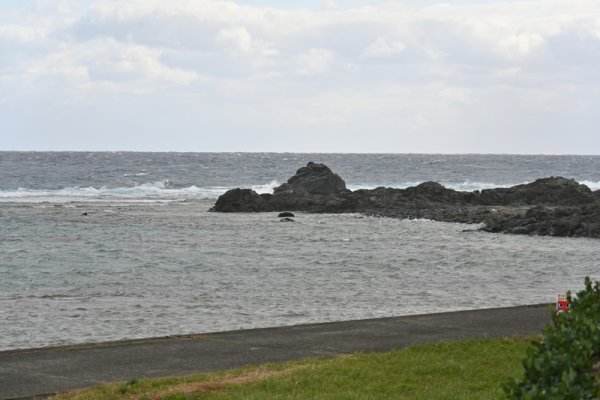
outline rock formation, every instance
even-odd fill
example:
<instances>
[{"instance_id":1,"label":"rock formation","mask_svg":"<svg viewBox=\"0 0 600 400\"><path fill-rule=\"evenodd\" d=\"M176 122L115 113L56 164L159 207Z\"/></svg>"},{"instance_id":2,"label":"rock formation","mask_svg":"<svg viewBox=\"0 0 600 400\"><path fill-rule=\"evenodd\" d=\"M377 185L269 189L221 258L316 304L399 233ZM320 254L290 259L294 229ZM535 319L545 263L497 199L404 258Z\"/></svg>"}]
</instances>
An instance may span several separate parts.
<instances>
[{"instance_id":1,"label":"rock formation","mask_svg":"<svg viewBox=\"0 0 600 400\"><path fill-rule=\"evenodd\" d=\"M595 204L576 207L550 207L538 206L528 209L524 215L515 216L503 218L487 223L482 229L488 232L502 232L518 234L528 234L558 236L582 236L600 238L600 204Z\"/></svg>"},{"instance_id":2,"label":"rock formation","mask_svg":"<svg viewBox=\"0 0 600 400\"><path fill-rule=\"evenodd\" d=\"M295 192L293 193L304 192L314 194L326 194L335 193L346 190L346 186L344 181L339 175L335 174L324 164L310 162L304 167L298 169L295 175L289 178L287 182L280 186L274 189L274 194L289 192Z\"/></svg>"},{"instance_id":3,"label":"rock formation","mask_svg":"<svg viewBox=\"0 0 600 400\"><path fill-rule=\"evenodd\" d=\"M285 211L278 214L278 218L292 218L296 216L291 212L287 211Z\"/></svg>"},{"instance_id":4,"label":"rock formation","mask_svg":"<svg viewBox=\"0 0 600 400\"><path fill-rule=\"evenodd\" d=\"M580 184L574 180L561 177L541 178L529 184L518 185L510 188L500 188L484 190L480 193L480 204L497 205L552 205L573 206L594 203L595 199L593 193L587 186Z\"/></svg>"},{"instance_id":5,"label":"rock formation","mask_svg":"<svg viewBox=\"0 0 600 400\"><path fill-rule=\"evenodd\" d=\"M347 190L344 181L325 165L309 162L306 167L302 167L287 182L275 189L273 194L259 194L249 189L233 189L220 196L211 211L223 212L298 211L340 213L349 212L403 218L424 218L441 221L486 224L482 229L489 232L562 236L577 236L600 237L600 191L592 192L588 187L573 180L561 177L542 178L530 183L507 188L500 188L469 192L454 191L434 182L427 182L405 189L385 188L381 187L370 190L363 189L354 191Z\"/></svg>"},{"instance_id":6,"label":"rock formation","mask_svg":"<svg viewBox=\"0 0 600 400\"><path fill-rule=\"evenodd\" d=\"M219 197L215 205L211 210L223 212L238 212L242 211L249 212L266 211L267 205L263 197L251 189L241 189L237 188L228 191Z\"/></svg>"}]
</instances>

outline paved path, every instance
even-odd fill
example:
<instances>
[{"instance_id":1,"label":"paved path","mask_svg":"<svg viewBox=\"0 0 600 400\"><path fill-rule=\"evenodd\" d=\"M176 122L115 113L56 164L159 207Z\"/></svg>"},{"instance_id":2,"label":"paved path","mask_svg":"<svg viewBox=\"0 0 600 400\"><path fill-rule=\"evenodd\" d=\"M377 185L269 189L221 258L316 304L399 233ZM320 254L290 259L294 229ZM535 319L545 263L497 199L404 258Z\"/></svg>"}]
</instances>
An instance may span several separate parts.
<instances>
[{"instance_id":1,"label":"paved path","mask_svg":"<svg viewBox=\"0 0 600 400\"><path fill-rule=\"evenodd\" d=\"M135 378L190 374L196 372L224 370L254 364L367 351L384 351L418 343L482 337L497 337L538 334L549 320L548 305L525 306L364 320L237 331L199 335L25 350L0 352L0 399L35 398L48 394L114 381L125 381Z\"/></svg>"}]
</instances>

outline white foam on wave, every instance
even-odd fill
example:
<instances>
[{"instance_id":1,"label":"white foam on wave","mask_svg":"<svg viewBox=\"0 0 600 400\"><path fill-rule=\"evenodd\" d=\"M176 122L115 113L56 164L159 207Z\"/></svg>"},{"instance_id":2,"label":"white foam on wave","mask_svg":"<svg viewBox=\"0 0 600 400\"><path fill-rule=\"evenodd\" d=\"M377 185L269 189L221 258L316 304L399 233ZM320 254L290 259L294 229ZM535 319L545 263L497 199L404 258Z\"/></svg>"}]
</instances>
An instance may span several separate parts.
<instances>
[{"instance_id":1,"label":"white foam on wave","mask_svg":"<svg viewBox=\"0 0 600 400\"><path fill-rule=\"evenodd\" d=\"M490 189L511 187L522 183L499 184L480 182L463 181L465 182L459 183L452 182L446 183L442 183L445 187L459 191L470 191Z\"/></svg>"},{"instance_id":2,"label":"white foam on wave","mask_svg":"<svg viewBox=\"0 0 600 400\"><path fill-rule=\"evenodd\" d=\"M266 184L260 185L254 185L250 186L250 188L260 194L265 193L272 193L274 188L280 185L279 181L274 180Z\"/></svg>"},{"instance_id":3,"label":"white foam on wave","mask_svg":"<svg viewBox=\"0 0 600 400\"><path fill-rule=\"evenodd\" d=\"M98 188L90 187L70 187L58 189L39 189L19 188L15 190L0 190L0 202L39 203L98 202L122 201L127 202L155 202L215 199L233 187L218 186L204 187L192 186L176 188L167 179L162 181L150 182L130 187L119 187L115 188L103 187ZM243 186L254 190L259 193L272 193L274 187L280 184L274 180L266 184L250 185Z\"/></svg>"},{"instance_id":4,"label":"white foam on wave","mask_svg":"<svg viewBox=\"0 0 600 400\"><path fill-rule=\"evenodd\" d=\"M126 173L121 176L125 177L141 176L145 176L148 175L148 172L140 172L136 173Z\"/></svg>"},{"instance_id":5,"label":"white foam on wave","mask_svg":"<svg viewBox=\"0 0 600 400\"><path fill-rule=\"evenodd\" d=\"M523 184L532 183L530 182L523 182L506 184L502 184L486 183L466 181L462 183L442 183L445 187L460 191L469 191L489 189L500 188L505 188ZM578 183L588 186L592 191L599 190L600 188L600 181L595 182L587 180L578 181Z\"/></svg>"},{"instance_id":6,"label":"white foam on wave","mask_svg":"<svg viewBox=\"0 0 600 400\"><path fill-rule=\"evenodd\" d=\"M382 187L400 189L404 189L409 187L416 186L423 182L406 182L402 183L382 184L347 184L347 189L354 191L363 189L364 190L370 190L374 189L378 187Z\"/></svg>"},{"instance_id":7,"label":"white foam on wave","mask_svg":"<svg viewBox=\"0 0 600 400\"><path fill-rule=\"evenodd\" d=\"M583 184L587 186L593 191L600 190L600 181L595 181L597 182L592 181L585 180L578 182L581 184Z\"/></svg>"},{"instance_id":8,"label":"white foam on wave","mask_svg":"<svg viewBox=\"0 0 600 400\"><path fill-rule=\"evenodd\" d=\"M470 191L510 187L522 184L531 183L529 182L525 182L501 184L484 182L475 182L467 180L463 182L440 182L444 187L460 191ZM369 184L350 184L346 186L351 190L366 189L373 189L380 186L401 189L405 189L409 187L414 187L424 182L421 181L416 181L412 182L408 182L377 185ZM593 191L600 190L600 181L583 180L578 182L589 187Z\"/></svg>"},{"instance_id":9,"label":"white foam on wave","mask_svg":"<svg viewBox=\"0 0 600 400\"><path fill-rule=\"evenodd\" d=\"M194 185L186 187L174 188L168 180L151 182L129 187L119 187L115 188L103 187L98 188L92 187L70 187L58 189L41 189L19 188L15 190L8 190L0 191L0 202L41 203L45 202L56 203L96 201L129 201L150 202L177 201L193 199L215 199L230 188L226 187L198 187ZM258 185L255 187L269 187L272 183L265 185Z\"/></svg>"},{"instance_id":10,"label":"white foam on wave","mask_svg":"<svg viewBox=\"0 0 600 400\"><path fill-rule=\"evenodd\" d=\"M461 182L440 182L444 187L460 191L469 191L490 189L513 186L517 184L501 184L467 181ZM376 185L362 184L350 184L346 186L351 190L366 189L373 189L377 187L386 187L398 189L405 189L410 187L414 187L424 182L422 181L414 181L410 182L406 182Z\"/></svg>"},{"instance_id":11,"label":"white foam on wave","mask_svg":"<svg viewBox=\"0 0 600 400\"><path fill-rule=\"evenodd\" d=\"M131 202L165 202L189 200L196 200L215 199L233 187L218 186L204 187L193 186L174 188L169 180L141 184L136 186L111 188L105 187L96 188L92 187L70 187L59 189L39 189L19 188L15 190L0 190L0 202L39 203L102 202L118 201ZM513 186L517 184L500 184L465 181L460 183L452 182L440 182L447 188L462 191L470 191ZM351 190L366 189L373 189L380 186L401 189L416 186L423 182L405 182L403 183L381 184L349 184L347 188ZM242 188L249 188L259 193L272 193L274 188L280 185L279 181L274 180L264 184L255 184L241 185ZM588 181L580 181L592 190L600 190L600 182Z\"/></svg>"}]
</instances>

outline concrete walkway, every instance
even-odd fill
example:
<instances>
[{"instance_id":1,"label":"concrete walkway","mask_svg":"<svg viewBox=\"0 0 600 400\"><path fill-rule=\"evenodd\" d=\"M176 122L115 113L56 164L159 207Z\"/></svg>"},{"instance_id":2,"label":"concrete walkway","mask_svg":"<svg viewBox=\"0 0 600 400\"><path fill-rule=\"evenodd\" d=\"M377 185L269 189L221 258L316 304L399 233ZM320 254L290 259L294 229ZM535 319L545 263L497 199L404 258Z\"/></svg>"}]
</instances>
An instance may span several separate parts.
<instances>
[{"instance_id":1,"label":"concrete walkway","mask_svg":"<svg viewBox=\"0 0 600 400\"><path fill-rule=\"evenodd\" d=\"M198 335L84 345L0 352L0 399L41 398L45 395L108 382L129 380L135 378L179 375L236 368L246 365L359 352L385 351L419 343L472 338L538 334L550 319L546 304L526 306L364 320L237 331Z\"/></svg>"}]
</instances>

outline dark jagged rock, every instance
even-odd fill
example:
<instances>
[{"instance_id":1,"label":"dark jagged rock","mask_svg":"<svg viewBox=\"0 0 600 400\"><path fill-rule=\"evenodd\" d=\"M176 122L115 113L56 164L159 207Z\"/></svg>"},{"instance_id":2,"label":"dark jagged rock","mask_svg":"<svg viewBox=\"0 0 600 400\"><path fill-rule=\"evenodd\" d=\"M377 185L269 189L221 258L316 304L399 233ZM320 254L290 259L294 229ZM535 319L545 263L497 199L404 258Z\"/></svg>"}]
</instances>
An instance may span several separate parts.
<instances>
[{"instance_id":1,"label":"dark jagged rock","mask_svg":"<svg viewBox=\"0 0 600 400\"><path fill-rule=\"evenodd\" d=\"M436 182L429 181L420 184L416 186L405 189L404 194L406 198L411 198L413 202L417 201L421 205L425 204L428 206L432 204L441 204L445 206L450 205L462 205L475 203L478 199L478 194L471 192L461 192L446 188L442 185Z\"/></svg>"},{"instance_id":2,"label":"dark jagged rock","mask_svg":"<svg viewBox=\"0 0 600 400\"><path fill-rule=\"evenodd\" d=\"M480 203L486 205L550 205L573 206L594 203L596 200L591 191L587 186L580 184L574 180L561 177L552 177L539 179L531 183L519 185L509 188L501 188L482 190L480 197Z\"/></svg>"},{"instance_id":3,"label":"dark jagged rock","mask_svg":"<svg viewBox=\"0 0 600 400\"><path fill-rule=\"evenodd\" d=\"M347 191L344 181L324 165L310 162L284 184L274 190L273 194L259 194L249 189L233 189L220 196L212 210L224 212L295 211L341 213L348 212L402 218L422 218L440 221L484 224L483 230L490 232L503 232L523 234L600 237L600 191L592 192L588 187L570 179L559 177L542 178L530 183L507 188L501 188L470 192L462 192L449 189L436 182L427 182L405 189L399 189L379 187L371 190ZM293 214L280 213L280 219L290 218Z\"/></svg>"},{"instance_id":4,"label":"dark jagged rock","mask_svg":"<svg viewBox=\"0 0 600 400\"><path fill-rule=\"evenodd\" d=\"M346 190L346 185L342 178L335 174L324 164L310 162L304 167L298 169L295 175L288 179L286 183L274 189L274 194L289 192L303 192L315 194L324 194L335 193Z\"/></svg>"},{"instance_id":5,"label":"dark jagged rock","mask_svg":"<svg viewBox=\"0 0 600 400\"><path fill-rule=\"evenodd\" d=\"M214 207L211 208L211 211L226 212L245 212L268 211L268 204L262 196L250 189L238 189L231 189L219 197L216 202Z\"/></svg>"},{"instance_id":6,"label":"dark jagged rock","mask_svg":"<svg viewBox=\"0 0 600 400\"><path fill-rule=\"evenodd\" d=\"M400 208L393 210L385 210L378 212L378 215L390 217L410 219L425 219L446 222L465 223L470 224L493 223L493 222L524 215L528 208L512 207L501 207L471 206L461 206L459 207L418 208Z\"/></svg>"},{"instance_id":7,"label":"dark jagged rock","mask_svg":"<svg viewBox=\"0 0 600 400\"><path fill-rule=\"evenodd\" d=\"M596 204L576 207L560 207L556 208L540 206L533 207L527 211L525 215L511 218L505 218L486 224L483 230L489 232L499 232L519 234L528 234L558 236L580 236L600 238L600 205Z\"/></svg>"},{"instance_id":8,"label":"dark jagged rock","mask_svg":"<svg viewBox=\"0 0 600 400\"><path fill-rule=\"evenodd\" d=\"M286 211L278 214L278 218L288 218L295 217L295 216L292 212Z\"/></svg>"}]
</instances>

